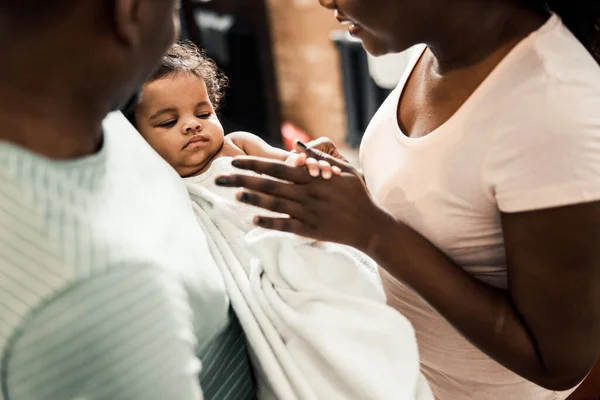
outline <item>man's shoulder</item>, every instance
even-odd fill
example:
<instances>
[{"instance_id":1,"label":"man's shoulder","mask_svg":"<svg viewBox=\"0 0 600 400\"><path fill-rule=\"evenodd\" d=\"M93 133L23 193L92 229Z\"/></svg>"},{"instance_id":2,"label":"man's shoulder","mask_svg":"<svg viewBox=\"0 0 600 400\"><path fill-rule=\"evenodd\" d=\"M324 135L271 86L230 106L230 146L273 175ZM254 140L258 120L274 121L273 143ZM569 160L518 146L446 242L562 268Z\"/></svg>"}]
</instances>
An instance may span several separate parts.
<instances>
[{"instance_id":1,"label":"man's shoulder","mask_svg":"<svg viewBox=\"0 0 600 400\"><path fill-rule=\"evenodd\" d=\"M109 390L119 393L131 383L124 378L141 365L147 366L146 387L176 369L180 370L180 379L172 378L174 387L180 390L182 369L186 369L185 378L190 382L195 382L200 365L195 357L196 341L187 295L180 280L162 268L140 264L112 270L70 284L41 300L37 306L29 309L18 325L9 327L7 340L0 344L0 383L7 393L20 393L21 398L48 398L50 392L53 398L72 398L75 391L82 396L94 394L99 381L104 383ZM172 398L173 387L169 388L162 386L153 387L149 392L159 390L159 398ZM146 398L157 393L148 393L144 390L145 395L132 396L136 398ZM75 389L72 382L78 382Z\"/></svg>"},{"instance_id":2,"label":"man's shoulder","mask_svg":"<svg viewBox=\"0 0 600 400\"><path fill-rule=\"evenodd\" d=\"M75 270L66 265L56 244L50 240L43 217L34 205L28 191L3 168L0 168L0 296L3 305L0 309L0 318L4 325L0 332L0 349L4 348L13 334L21 327L32 311L39 307L44 300L68 286L74 280Z\"/></svg>"}]
</instances>

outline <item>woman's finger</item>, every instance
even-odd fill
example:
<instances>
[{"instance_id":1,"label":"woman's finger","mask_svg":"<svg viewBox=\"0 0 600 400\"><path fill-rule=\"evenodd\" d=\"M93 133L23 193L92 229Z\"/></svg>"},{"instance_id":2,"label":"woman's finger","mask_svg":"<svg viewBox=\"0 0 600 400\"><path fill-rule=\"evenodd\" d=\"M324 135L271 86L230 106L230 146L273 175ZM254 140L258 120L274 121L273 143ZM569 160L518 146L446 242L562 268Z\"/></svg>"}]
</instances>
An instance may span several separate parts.
<instances>
[{"instance_id":1,"label":"woman's finger","mask_svg":"<svg viewBox=\"0 0 600 400\"><path fill-rule=\"evenodd\" d=\"M278 213L289 215L291 217L298 220L303 220L305 216L305 207L301 204L293 200L280 197L252 191L244 190L237 194L237 200L243 203L261 208Z\"/></svg>"},{"instance_id":2,"label":"woman's finger","mask_svg":"<svg viewBox=\"0 0 600 400\"><path fill-rule=\"evenodd\" d=\"M232 162L233 166L240 169L253 171L257 173L262 174L282 180L303 184L310 182L312 180L306 169L285 165L284 162L256 157L249 157L245 156L235 158Z\"/></svg>"},{"instance_id":3,"label":"woman's finger","mask_svg":"<svg viewBox=\"0 0 600 400\"><path fill-rule=\"evenodd\" d=\"M346 162L348 162L346 158L341 155L337 149L336 145L330 139L325 137L321 137L308 143L306 143L306 147L310 149L318 150L339 160ZM294 146L295 150L298 146Z\"/></svg>"},{"instance_id":4,"label":"woman's finger","mask_svg":"<svg viewBox=\"0 0 600 400\"><path fill-rule=\"evenodd\" d=\"M302 236L309 236L308 234L309 230L306 224L303 222L293 218L279 218L265 217L259 216L254 219L254 223L258 226L266 229L279 231L284 232L293 233Z\"/></svg>"},{"instance_id":5,"label":"woman's finger","mask_svg":"<svg viewBox=\"0 0 600 400\"><path fill-rule=\"evenodd\" d=\"M292 184L275 180L245 175L225 175L223 176L219 176L215 181L217 186L225 187L244 188L256 192L279 197L284 199L297 200L303 197L302 187Z\"/></svg>"}]
</instances>

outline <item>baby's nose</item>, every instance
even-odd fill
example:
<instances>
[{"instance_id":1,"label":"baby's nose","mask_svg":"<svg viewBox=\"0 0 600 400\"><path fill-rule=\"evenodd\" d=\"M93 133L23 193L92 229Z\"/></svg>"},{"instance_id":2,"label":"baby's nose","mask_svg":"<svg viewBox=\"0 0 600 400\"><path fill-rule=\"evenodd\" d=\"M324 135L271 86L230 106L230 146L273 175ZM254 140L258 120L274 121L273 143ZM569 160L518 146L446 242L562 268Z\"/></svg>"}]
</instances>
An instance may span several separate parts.
<instances>
[{"instance_id":1,"label":"baby's nose","mask_svg":"<svg viewBox=\"0 0 600 400\"><path fill-rule=\"evenodd\" d=\"M192 133L198 131L199 131L202 129L202 125L197 121L192 121L187 125L186 129L186 133Z\"/></svg>"}]
</instances>

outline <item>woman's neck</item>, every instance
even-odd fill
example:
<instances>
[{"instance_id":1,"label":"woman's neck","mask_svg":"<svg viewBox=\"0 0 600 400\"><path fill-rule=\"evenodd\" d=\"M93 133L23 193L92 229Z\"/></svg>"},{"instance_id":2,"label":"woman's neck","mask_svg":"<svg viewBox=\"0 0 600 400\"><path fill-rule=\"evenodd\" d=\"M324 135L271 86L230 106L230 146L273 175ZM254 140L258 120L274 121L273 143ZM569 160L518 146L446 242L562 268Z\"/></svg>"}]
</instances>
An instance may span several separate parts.
<instances>
[{"instance_id":1,"label":"woman's neck","mask_svg":"<svg viewBox=\"0 0 600 400\"><path fill-rule=\"evenodd\" d=\"M509 2L498 2L492 3L484 2L480 5L472 5L476 2L469 2L469 6L457 7L453 14L446 18L447 24L434 32L426 42L435 57L435 73L442 75L454 70L470 66L479 62L506 46L510 47L526 37L544 24L548 17L530 10L522 8Z\"/></svg>"}]
</instances>

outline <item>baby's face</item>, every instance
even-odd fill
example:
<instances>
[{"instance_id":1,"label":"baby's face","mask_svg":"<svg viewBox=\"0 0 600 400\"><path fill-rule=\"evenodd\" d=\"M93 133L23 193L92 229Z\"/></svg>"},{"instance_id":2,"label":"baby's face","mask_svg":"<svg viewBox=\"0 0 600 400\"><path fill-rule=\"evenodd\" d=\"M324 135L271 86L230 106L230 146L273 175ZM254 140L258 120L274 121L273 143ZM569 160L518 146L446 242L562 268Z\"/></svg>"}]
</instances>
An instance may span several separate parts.
<instances>
[{"instance_id":1,"label":"baby's face","mask_svg":"<svg viewBox=\"0 0 600 400\"><path fill-rule=\"evenodd\" d=\"M143 86L141 102L136 111L136 121L139 131L154 149L183 177L194 175L204 168L220 150L224 141L224 131L210 100L204 80L191 74L182 73L158 80Z\"/></svg>"}]
</instances>

